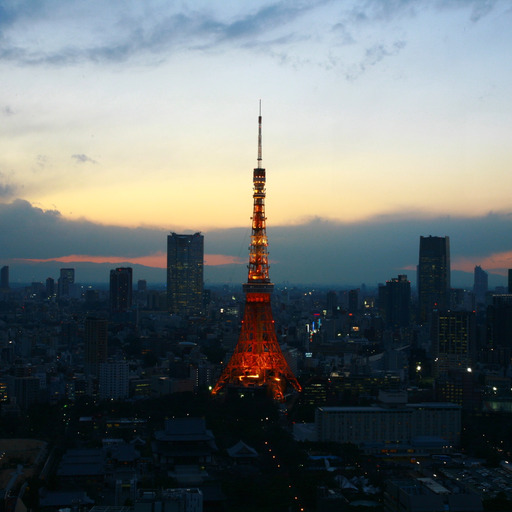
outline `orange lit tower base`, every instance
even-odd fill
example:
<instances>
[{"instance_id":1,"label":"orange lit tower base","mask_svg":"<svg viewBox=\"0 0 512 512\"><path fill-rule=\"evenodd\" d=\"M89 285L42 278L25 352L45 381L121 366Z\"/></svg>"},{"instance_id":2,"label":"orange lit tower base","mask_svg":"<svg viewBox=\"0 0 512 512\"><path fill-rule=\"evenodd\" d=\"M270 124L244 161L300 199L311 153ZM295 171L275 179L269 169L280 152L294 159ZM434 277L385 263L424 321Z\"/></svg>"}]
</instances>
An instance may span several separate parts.
<instances>
[{"instance_id":1,"label":"orange lit tower base","mask_svg":"<svg viewBox=\"0 0 512 512\"><path fill-rule=\"evenodd\" d=\"M216 394L226 386L249 387L261 387L266 386L273 398L282 401L288 383L298 391L302 390L283 355L277 340L271 306L270 297L274 287L269 278L268 253L268 240L266 234L264 203L265 195L265 169L261 168L262 141L261 132L261 114L258 120L259 124L258 141L258 168L254 169L253 178L254 191L253 195L254 203L248 277L248 282L243 285L246 298L244 317L238 342L231 358L211 393Z\"/></svg>"}]
</instances>

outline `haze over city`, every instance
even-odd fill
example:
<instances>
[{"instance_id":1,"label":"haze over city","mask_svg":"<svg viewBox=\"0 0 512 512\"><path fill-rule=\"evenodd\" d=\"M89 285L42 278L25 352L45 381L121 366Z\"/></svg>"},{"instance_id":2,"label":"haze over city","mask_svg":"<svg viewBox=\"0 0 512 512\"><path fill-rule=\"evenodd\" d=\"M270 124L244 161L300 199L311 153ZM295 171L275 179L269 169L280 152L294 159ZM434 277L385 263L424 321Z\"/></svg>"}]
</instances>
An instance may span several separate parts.
<instances>
[{"instance_id":1,"label":"haze over city","mask_svg":"<svg viewBox=\"0 0 512 512\"><path fill-rule=\"evenodd\" d=\"M263 103L263 165L267 170L267 210L272 280L307 283L374 283L404 273L414 277L420 235L450 236L452 269L471 273L475 265L502 277L512 265L510 175L512 118L509 94L512 84L510 62L512 8L506 1L370 1L362 2L191 2L184 6L160 2L6 2L0 8L0 197L0 262L10 266L12 282L32 279L17 272L17 266L33 260L53 260L66 267L82 261L137 264L165 268L165 237L170 231L205 234L206 268L223 264L238 264L224 276L236 283L244 280L250 232L252 169L256 164L258 99Z\"/></svg>"}]
</instances>

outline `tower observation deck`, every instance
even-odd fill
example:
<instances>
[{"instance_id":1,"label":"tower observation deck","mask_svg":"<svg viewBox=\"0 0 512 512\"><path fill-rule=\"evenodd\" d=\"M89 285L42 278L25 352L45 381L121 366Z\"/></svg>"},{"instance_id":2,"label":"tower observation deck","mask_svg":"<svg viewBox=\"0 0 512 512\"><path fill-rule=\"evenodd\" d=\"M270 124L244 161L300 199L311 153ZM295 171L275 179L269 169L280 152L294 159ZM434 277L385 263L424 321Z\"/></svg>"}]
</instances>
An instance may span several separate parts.
<instances>
[{"instance_id":1,"label":"tower observation deck","mask_svg":"<svg viewBox=\"0 0 512 512\"><path fill-rule=\"evenodd\" d=\"M258 120L258 165L253 172L253 208L251 242L249 250L248 281L242 285L245 296L245 307L239 339L229 362L224 369L212 392L216 394L227 386L240 387L266 387L273 398L280 401L284 399L284 393L288 384L300 392L301 388L284 357L277 339L271 307L271 296L274 286L269 277L268 248L268 239L266 234L265 195L266 172L262 165L262 120L261 111Z\"/></svg>"}]
</instances>

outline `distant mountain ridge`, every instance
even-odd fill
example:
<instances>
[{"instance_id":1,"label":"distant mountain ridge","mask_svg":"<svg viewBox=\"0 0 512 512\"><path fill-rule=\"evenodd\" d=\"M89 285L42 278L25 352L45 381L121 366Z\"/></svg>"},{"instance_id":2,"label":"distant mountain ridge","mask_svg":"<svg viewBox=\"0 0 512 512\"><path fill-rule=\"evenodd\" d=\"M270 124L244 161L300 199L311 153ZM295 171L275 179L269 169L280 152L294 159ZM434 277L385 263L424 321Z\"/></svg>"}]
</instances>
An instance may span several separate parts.
<instances>
[{"instance_id":1,"label":"distant mountain ridge","mask_svg":"<svg viewBox=\"0 0 512 512\"><path fill-rule=\"evenodd\" d=\"M146 280L148 284L166 286L166 269L128 263L120 263L116 264L106 263L76 262L67 263L55 262L17 262L1 263L9 265L10 282L14 285L35 282L45 282L48 276L57 281L61 268L75 268L75 281L80 284L99 283L108 283L111 269L119 267L133 267L133 281L135 286L138 280ZM247 266L243 264L212 265L205 265L204 270L205 287L209 284L222 284L239 285L247 280ZM458 288L473 289L473 273L454 270L451 274L452 287ZM359 287L362 283L341 283L334 275L331 282L316 283L304 281L303 283L289 283L293 285L308 284L337 288ZM274 263L271 270L271 278L273 282L278 283L289 281L284 274L287 265ZM414 289L416 286L416 273L412 271L397 271L393 269L380 282L384 282L400 273L406 274ZM507 282L506 278L500 275L489 273L489 290L493 290L499 286L506 286ZM375 286L379 283L365 282L369 286Z\"/></svg>"},{"instance_id":2,"label":"distant mountain ridge","mask_svg":"<svg viewBox=\"0 0 512 512\"><path fill-rule=\"evenodd\" d=\"M133 280L134 286L140 279L152 284L166 286L166 269L146 266L127 262L114 264L108 263L76 262L63 263L59 262L18 262L2 264L9 264L9 270L10 284L28 284L34 282L44 282L50 277L56 281L59 277L61 268L75 268L75 282L82 284L95 283L108 283L110 278L110 270L121 267L131 267L133 271ZM216 266L205 266L204 278L206 283L211 282L217 283L242 282L246 271L245 265L237 264Z\"/></svg>"}]
</instances>

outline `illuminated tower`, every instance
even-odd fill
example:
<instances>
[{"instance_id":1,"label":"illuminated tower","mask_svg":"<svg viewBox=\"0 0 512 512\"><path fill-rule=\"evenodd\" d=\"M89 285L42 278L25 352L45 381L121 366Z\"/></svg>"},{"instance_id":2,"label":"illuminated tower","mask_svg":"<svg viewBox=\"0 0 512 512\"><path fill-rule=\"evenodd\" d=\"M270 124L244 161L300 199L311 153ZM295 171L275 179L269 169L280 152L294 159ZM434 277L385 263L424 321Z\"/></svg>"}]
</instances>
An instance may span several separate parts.
<instances>
[{"instance_id":1,"label":"illuminated tower","mask_svg":"<svg viewBox=\"0 0 512 512\"><path fill-rule=\"evenodd\" d=\"M258 120L258 166L253 173L253 197L254 203L252 221L252 228L248 272L248 281L242 286L246 297L245 310L239 339L233 354L213 390L214 394L226 386L249 387L261 387L266 386L273 398L282 401L287 384L291 384L299 392L301 388L284 357L278 342L271 307L271 295L274 285L270 282L269 273L265 211L264 207L266 172L261 166L262 157L261 110Z\"/></svg>"}]
</instances>

